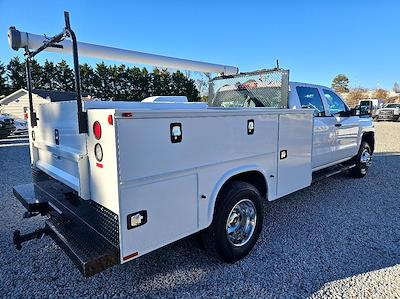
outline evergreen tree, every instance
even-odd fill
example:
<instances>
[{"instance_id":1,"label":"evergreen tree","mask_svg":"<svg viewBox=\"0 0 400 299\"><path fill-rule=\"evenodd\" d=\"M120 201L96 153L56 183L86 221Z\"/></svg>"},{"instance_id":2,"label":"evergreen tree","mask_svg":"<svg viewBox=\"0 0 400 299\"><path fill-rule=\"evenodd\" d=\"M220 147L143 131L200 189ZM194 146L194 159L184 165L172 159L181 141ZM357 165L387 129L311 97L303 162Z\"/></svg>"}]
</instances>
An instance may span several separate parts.
<instances>
[{"instance_id":1,"label":"evergreen tree","mask_svg":"<svg viewBox=\"0 0 400 299\"><path fill-rule=\"evenodd\" d=\"M189 79L186 75L179 71L176 71L176 72L172 74L172 95L182 96L186 96L190 102L195 102L199 101L199 92L195 86L195 82L193 79Z\"/></svg>"},{"instance_id":2,"label":"evergreen tree","mask_svg":"<svg viewBox=\"0 0 400 299\"><path fill-rule=\"evenodd\" d=\"M176 71L176 72L172 74L171 95L182 96L180 95L185 95L186 83L187 78L186 77L184 74L179 71Z\"/></svg>"},{"instance_id":3,"label":"evergreen tree","mask_svg":"<svg viewBox=\"0 0 400 299\"><path fill-rule=\"evenodd\" d=\"M128 88L127 93L127 99L129 100L140 101L149 96L149 87L151 78L148 73L146 69L141 70L138 67L128 68L127 84Z\"/></svg>"},{"instance_id":4,"label":"evergreen tree","mask_svg":"<svg viewBox=\"0 0 400 299\"><path fill-rule=\"evenodd\" d=\"M7 95L8 95L9 89L7 79L7 74L5 66L0 62L0 96Z\"/></svg>"},{"instance_id":5,"label":"evergreen tree","mask_svg":"<svg viewBox=\"0 0 400 299\"><path fill-rule=\"evenodd\" d=\"M139 95L139 100L142 100L148 97L150 97L151 81L151 75L146 68L143 68L140 73L139 81L139 85L141 92L140 97Z\"/></svg>"},{"instance_id":6,"label":"evergreen tree","mask_svg":"<svg viewBox=\"0 0 400 299\"><path fill-rule=\"evenodd\" d=\"M57 90L64 91L73 91L75 90L74 81L74 73L65 60L60 61L56 66L55 81L55 87Z\"/></svg>"},{"instance_id":7,"label":"evergreen tree","mask_svg":"<svg viewBox=\"0 0 400 299\"><path fill-rule=\"evenodd\" d=\"M171 95L172 87L172 79L170 74L166 69L160 70L156 67L151 74L150 93L151 96L156 96Z\"/></svg>"},{"instance_id":8,"label":"evergreen tree","mask_svg":"<svg viewBox=\"0 0 400 299\"><path fill-rule=\"evenodd\" d=\"M98 98L112 100L129 100L140 101L149 96L166 95L179 95L186 96L189 101L199 101L199 93L195 86L194 80L188 78L182 72L178 71L172 74L166 69L155 69L150 74L146 68L141 69L137 67L130 68L123 65L115 66L108 66L103 62L96 64L95 70L86 63L80 66L81 80L81 85L82 91ZM38 88L65 91L75 91L75 80L73 71L64 59L55 65L47 60L42 67L36 60L32 60L31 66L32 84L34 88ZM21 88L26 88L25 65L18 57L14 57L7 66L7 72L0 62L0 95L8 92L12 92Z\"/></svg>"},{"instance_id":9,"label":"evergreen tree","mask_svg":"<svg viewBox=\"0 0 400 299\"><path fill-rule=\"evenodd\" d=\"M343 74L339 74L333 79L332 83L332 87L335 91L340 93L345 92L349 92L349 80L347 76Z\"/></svg>"},{"instance_id":10,"label":"evergreen tree","mask_svg":"<svg viewBox=\"0 0 400 299\"><path fill-rule=\"evenodd\" d=\"M51 90L55 89L57 84L56 83L56 78L57 70L53 63L54 62L49 62L46 58L46 60L43 67L42 68L41 87L41 88Z\"/></svg>"},{"instance_id":11,"label":"evergreen tree","mask_svg":"<svg viewBox=\"0 0 400 299\"><path fill-rule=\"evenodd\" d=\"M30 69L31 67L31 72L32 88L41 89L43 89L43 70L39 63L35 60L33 58L31 61Z\"/></svg>"},{"instance_id":12,"label":"evergreen tree","mask_svg":"<svg viewBox=\"0 0 400 299\"><path fill-rule=\"evenodd\" d=\"M200 94L198 90L195 85L195 81L192 79L186 79L185 81L184 90L184 94L188 99L189 102L196 102L200 101Z\"/></svg>"},{"instance_id":13,"label":"evergreen tree","mask_svg":"<svg viewBox=\"0 0 400 299\"><path fill-rule=\"evenodd\" d=\"M85 63L82 65L80 65L80 69L81 85L82 92L87 93L92 96L96 95L95 86L95 73L93 69L89 64Z\"/></svg>"},{"instance_id":14,"label":"evergreen tree","mask_svg":"<svg viewBox=\"0 0 400 299\"><path fill-rule=\"evenodd\" d=\"M128 80L127 81L128 69L125 65L121 64L123 65L118 66L114 66L111 71L111 74L113 82L115 97L116 100L127 100Z\"/></svg>"},{"instance_id":15,"label":"evergreen tree","mask_svg":"<svg viewBox=\"0 0 400 299\"><path fill-rule=\"evenodd\" d=\"M109 87L108 94L107 98L114 100L122 100L121 95L122 94L124 94L123 87L124 89L124 82L123 82L119 80L123 80L124 74L126 72L124 64L119 67L118 68L115 64L114 66L109 66L108 68L109 80Z\"/></svg>"},{"instance_id":16,"label":"evergreen tree","mask_svg":"<svg viewBox=\"0 0 400 299\"><path fill-rule=\"evenodd\" d=\"M25 64L24 63L20 61L19 57L13 57L7 66L8 76L10 84L10 92L13 92L21 88L26 88L27 85L26 82Z\"/></svg>"},{"instance_id":17,"label":"evergreen tree","mask_svg":"<svg viewBox=\"0 0 400 299\"><path fill-rule=\"evenodd\" d=\"M97 97L103 99L110 99L111 92L110 91L110 79L109 68L105 65L104 61L100 63L96 64L95 72L94 83L95 92Z\"/></svg>"}]
</instances>

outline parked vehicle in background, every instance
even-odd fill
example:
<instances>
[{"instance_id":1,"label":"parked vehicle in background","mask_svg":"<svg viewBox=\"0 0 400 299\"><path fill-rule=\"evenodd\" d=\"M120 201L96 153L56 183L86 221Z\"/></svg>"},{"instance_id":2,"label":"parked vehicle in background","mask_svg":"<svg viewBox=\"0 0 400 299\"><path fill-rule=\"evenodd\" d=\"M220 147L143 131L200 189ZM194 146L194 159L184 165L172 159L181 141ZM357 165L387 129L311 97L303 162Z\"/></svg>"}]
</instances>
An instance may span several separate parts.
<instances>
[{"instance_id":1,"label":"parked vehicle in background","mask_svg":"<svg viewBox=\"0 0 400 299\"><path fill-rule=\"evenodd\" d=\"M0 138L4 138L11 134L15 130L14 121L13 119L8 116L4 115L0 115Z\"/></svg>"},{"instance_id":2,"label":"parked vehicle in background","mask_svg":"<svg viewBox=\"0 0 400 299\"><path fill-rule=\"evenodd\" d=\"M25 120L20 119L16 119L15 121L14 119L15 131L13 133L16 135L23 134L27 134L28 132L28 122Z\"/></svg>"},{"instance_id":3,"label":"parked vehicle in background","mask_svg":"<svg viewBox=\"0 0 400 299\"><path fill-rule=\"evenodd\" d=\"M358 108L361 104L362 107L369 107L369 111L371 115L371 117L375 119L377 116L377 111L381 108L382 108L384 104L384 100L382 99L363 99L359 101L359 105L357 106Z\"/></svg>"},{"instance_id":4,"label":"parked vehicle in background","mask_svg":"<svg viewBox=\"0 0 400 299\"><path fill-rule=\"evenodd\" d=\"M6 138L10 134L10 130L7 129L5 123L2 121L0 121L0 139Z\"/></svg>"},{"instance_id":5,"label":"parked vehicle in background","mask_svg":"<svg viewBox=\"0 0 400 299\"><path fill-rule=\"evenodd\" d=\"M391 103L384 105L383 108L379 109L377 112L377 120L380 121L398 121L400 116L400 103Z\"/></svg>"}]
</instances>

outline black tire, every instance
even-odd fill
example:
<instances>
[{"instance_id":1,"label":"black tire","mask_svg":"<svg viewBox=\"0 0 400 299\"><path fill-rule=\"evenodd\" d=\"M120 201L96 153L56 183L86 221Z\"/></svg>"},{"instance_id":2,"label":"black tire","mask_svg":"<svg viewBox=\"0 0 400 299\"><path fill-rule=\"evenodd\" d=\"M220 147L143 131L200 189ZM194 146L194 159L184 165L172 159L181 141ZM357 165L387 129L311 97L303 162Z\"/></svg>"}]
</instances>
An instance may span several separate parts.
<instances>
[{"instance_id":1,"label":"black tire","mask_svg":"<svg viewBox=\"0 0 400 299\"><path fill-rule=\"evenodd\" d=\"M372 151L368 143L364 141L362 141L362 142L357 155L354 158L354 159L356 166L350 170L350 174L352 177L359 178L363 178L367 173L371 162L366 163L362 162L362 158L366 151L367 151L369 156L372 157Z\"/></svg>"},{"instance_id":2,"label":"black tire","mask_svg":"<svg viewBox=\"0 0 400 299\"><path fill-rule=\"evenodd\" d=\"M234 181L224 188L219 195L215 206L212 224L201 234L204 246L210 254L228 263L233 263L245 257L252 249L256 243L262 229L263 221L263 200L258 191L254 186L248 183L240 181ZM242 245L234 245L228 236L227 229L228 217L232 215L233 209L237 204L242 205L244 204L250 206L250 209L255 208L253 215L256 215L254 227L248 235L248 240ZM240 215L237 219L243 219ZM247 215L248 209L244 215Z\"/></svg>"}]
</instances>

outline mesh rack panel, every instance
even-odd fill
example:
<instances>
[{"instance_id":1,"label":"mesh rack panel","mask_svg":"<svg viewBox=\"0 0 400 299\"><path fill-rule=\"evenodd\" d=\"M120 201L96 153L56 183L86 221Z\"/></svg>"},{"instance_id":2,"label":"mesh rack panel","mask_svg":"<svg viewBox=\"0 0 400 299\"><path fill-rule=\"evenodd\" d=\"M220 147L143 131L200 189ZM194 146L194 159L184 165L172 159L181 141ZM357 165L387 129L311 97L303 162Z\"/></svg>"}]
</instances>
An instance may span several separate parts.
<instances>
[{"instance_id":1,"label":"mesh rack panel","mask_svg":"<svg viewBox=\"0 0 400 299\"><path fill-rule=\"evenodd\" d=\"M227 108L242 107L263 107L284 108L288 108L289 71L281 69L274 69L270 70L263 70L245 73L241 73L237 75L217 77L209 81L209 106L214 107L223 107Z\"/></svg>"}]
</instances>

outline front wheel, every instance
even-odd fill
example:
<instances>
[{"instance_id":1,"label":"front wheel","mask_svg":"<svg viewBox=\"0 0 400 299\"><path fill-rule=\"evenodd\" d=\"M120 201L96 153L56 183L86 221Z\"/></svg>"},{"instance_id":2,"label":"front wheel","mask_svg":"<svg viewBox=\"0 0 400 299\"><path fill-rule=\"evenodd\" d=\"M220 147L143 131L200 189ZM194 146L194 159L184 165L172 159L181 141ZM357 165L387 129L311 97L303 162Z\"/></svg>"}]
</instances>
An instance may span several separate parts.
<instances>
[{"instance_id":1,"label":"front wheel","mask_svg":"<svg viewBox=\"0 0 400 299\"><path fill-rule=\"evenodd\" d=\"M356 166L350 170L351 177L352 176L356 178L360 178L364 177L367 173L370 166L372 162L372 152L370 147L368 143L364 141L361 144L360 148L357 155L354 157Z\"/></svg>"},{"instance_id":2,"label":"front wheel","mask_svg":"<svg viewBox=\"0 0 400 299\"><path fill-rule=\"evenodd\" d=\"M203 244L210 253L215 256L226 262L233 263L245 257L253 248L258 238L262 228L263 220L263 206L262 199L257 189L252 185L245 182L238 181L234 181L222 191L217 200L213 220L211 226L202 233Z\"/></svg>"}]
</instances>

